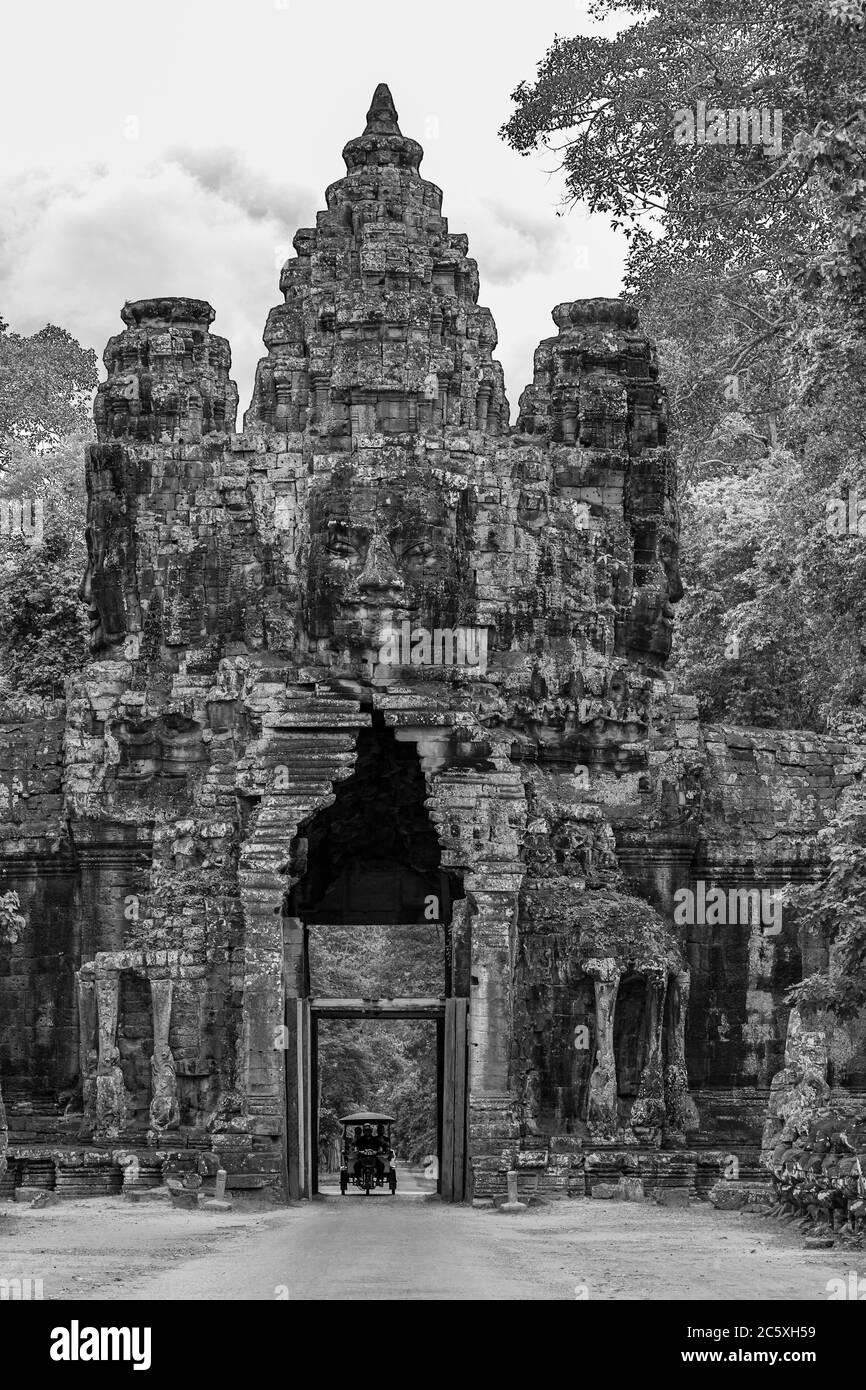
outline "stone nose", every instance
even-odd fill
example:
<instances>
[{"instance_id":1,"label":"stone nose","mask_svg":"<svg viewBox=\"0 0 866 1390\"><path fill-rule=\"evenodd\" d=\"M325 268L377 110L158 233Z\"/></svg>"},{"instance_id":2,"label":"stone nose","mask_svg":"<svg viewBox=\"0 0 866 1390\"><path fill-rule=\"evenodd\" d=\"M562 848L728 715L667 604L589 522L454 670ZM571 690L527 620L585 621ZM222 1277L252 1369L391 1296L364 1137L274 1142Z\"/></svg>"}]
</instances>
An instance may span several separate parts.
<instances>
[{"instance_id":1,"label":"stone nose","mask_svg":"<svg viewBox=\"0 0 866 1390\"><path fill-rule=\"evenodd\" d=\"M363 569L357 580L358 590L377 592L392 590L401 590L405 587L393 552L387 541L379 536L374 536L370 541Z\"/></svg>"}]
</instances>

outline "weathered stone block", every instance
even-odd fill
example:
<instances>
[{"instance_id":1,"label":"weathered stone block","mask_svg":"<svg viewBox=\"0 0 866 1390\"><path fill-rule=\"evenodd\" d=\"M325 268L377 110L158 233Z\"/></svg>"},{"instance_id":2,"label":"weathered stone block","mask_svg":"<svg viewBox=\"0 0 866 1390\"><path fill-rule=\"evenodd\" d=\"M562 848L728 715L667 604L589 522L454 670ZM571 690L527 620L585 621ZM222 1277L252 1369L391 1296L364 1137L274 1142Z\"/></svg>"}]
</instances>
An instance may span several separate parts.
<instances>
[{"instance_id":1,"label":"weathered stone block","mask_svg":"<svg viewBox=\"0 0 866 1390\"><path fill-rule=\"evenodd\" d=\"M662 1206L672 1208L688 1208L691 1199L688 1188L671 1188L659 1188L656 1193L656 1202Z\"/></svg>"},{"instance_id":2,"label":"weathered stone block","mask_svg":"<svg viewBox=\"0 0 866 1390\"><path fill-rule=\"evenodd\" d=\"M709 1199L715 1207L721 1210L738 1210L746 1204L747 1196L745 1191L737 1185L724 1182L719 1182L712 1187L708 1193Z\"/></svg>"}]
</instances>

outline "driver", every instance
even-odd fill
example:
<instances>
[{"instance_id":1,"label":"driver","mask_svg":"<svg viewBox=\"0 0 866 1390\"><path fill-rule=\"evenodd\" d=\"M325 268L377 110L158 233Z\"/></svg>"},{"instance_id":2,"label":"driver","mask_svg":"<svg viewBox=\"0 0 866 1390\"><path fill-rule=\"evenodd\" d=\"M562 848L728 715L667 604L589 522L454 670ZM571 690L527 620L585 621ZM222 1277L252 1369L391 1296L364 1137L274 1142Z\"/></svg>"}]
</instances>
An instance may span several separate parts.
<instances>
[{"instance_id":1,"label":"driver","mask_svg":"<svg viewBox=\"0 0 866 1390\"><path fill-rule=\"evenodd\" d=\"M361 1170L361 1154L375 1149L376 1141L371 1124L367 1123L363 1128L363 1133L358 1126L355 1132L355 1152L354 1175L359 1177Z\"/></svg>"}]
</instances>

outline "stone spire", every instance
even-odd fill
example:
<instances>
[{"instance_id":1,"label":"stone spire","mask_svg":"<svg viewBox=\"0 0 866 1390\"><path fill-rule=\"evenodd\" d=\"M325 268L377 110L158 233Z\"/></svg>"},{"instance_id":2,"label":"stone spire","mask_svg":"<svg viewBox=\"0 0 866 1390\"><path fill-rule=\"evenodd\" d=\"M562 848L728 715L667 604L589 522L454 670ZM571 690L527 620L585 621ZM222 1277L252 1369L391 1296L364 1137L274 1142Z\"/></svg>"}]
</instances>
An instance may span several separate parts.
<instances>
[{"instance_id":1,"label":"stone spire","mask_svg":"<svg viewBox=\"0 0 866 1390\"><path fill-rule=\"evenodd\" d=\"M387 84L381 82L375 90L367 117L367 123L365 135L377 134L392 135L401 135L398 120L398 116L391 92Z\"/></svg>"},{"instance_id":2,"label":"stone spire","mask_svg":"<svg viewBox=\"0 0 866 1390\"><path fill-rule=\"evenodd\" d=\"M494 436L507 430L509 415L500 365L493 357L498 335L490 311L478 304L479 272L464 235L451 233L442 211L442 189L419 174L422 145L402 134L391 92L383 82L374 91L363 134L348 142L343 152L348 172L326 190L327 211L318 214L315 228L300 229L292 242L297 255L285 262L279 282L285 302L272 310L263 336L269 355L259 363L247 427L302 435L325 471L331 471L335 452L353 452L388 437L389 444L413 453L419 435L440 447L449 430L461 437L470 429Z\"/></svg>"},{"instance_id":3,"label":"stone spire","mask_svg":"<svg viewBox=\"0 0 866 1390\"><path fill-rule=\"evenodd\" d=\"M371 166L395 167L417 175L424 151L418 142L402 135L398 122L398 116L389 87L381 82L375 90L367 117L367 124L363 135L349 142L342 153L349 173Z\"/></svg>"}]
</instances>

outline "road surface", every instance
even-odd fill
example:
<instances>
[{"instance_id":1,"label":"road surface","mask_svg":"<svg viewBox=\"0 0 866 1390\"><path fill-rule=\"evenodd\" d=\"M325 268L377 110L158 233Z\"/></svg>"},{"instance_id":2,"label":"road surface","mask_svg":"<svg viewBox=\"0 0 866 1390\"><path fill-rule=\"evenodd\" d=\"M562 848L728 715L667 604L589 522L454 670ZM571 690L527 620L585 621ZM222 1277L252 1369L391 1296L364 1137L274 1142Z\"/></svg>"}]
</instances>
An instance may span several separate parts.
<instances>
[{"instance_id":1,"label":"road surface","mask_svg":"<svg viewBox=\"0 0 866 1390\"><path fill-rule=\"evenodd\" d=\"M421 1194L378 1194L328 1198L284 1209L237 1208L229 1214L178 1211L159 1203L133 1207L121 1198L68 1202L39 1210L0 1204L0 1278L42 1278L45 1299L262 1300L481 1300L668 1299L827 1300L827 1281L866 1268L866 1252L804 1251L801 1237L773 1222L716 1211L702 1203L682 1212L634 1203L571 1201L531 1209L520 1215L446 1206Z\"/></svg>"}]
</instances>

